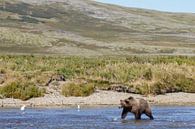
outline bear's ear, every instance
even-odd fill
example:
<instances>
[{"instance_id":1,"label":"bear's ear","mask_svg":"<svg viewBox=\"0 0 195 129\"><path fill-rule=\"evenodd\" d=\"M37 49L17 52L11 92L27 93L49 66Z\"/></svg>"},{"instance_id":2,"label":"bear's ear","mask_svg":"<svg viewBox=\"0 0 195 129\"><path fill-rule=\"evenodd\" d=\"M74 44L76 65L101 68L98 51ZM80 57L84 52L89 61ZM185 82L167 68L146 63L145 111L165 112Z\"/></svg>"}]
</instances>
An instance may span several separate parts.
<instances>
[{"instance_id":1,"label":"bear's ear","mask_svg":"<svg viewBox=\"0 0 195 129\"><path fill-rule=\"evenodd\" d=\"M132 97L131 95L128 99L130 100L134 98Z\"/></svg>"}]
</instances>

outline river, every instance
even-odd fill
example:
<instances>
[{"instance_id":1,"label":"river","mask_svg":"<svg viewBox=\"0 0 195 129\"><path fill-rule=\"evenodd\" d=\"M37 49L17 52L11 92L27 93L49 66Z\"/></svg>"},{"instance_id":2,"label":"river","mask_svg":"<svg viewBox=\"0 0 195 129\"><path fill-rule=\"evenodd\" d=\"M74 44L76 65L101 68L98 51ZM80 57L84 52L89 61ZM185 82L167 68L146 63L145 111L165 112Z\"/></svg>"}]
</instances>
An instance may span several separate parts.
<instances>
[{"instance_id":1,"label":"river","mask_svg":"<svg viewBox=\"0 0 195 129\"><path fill-rule=\"evenodd\" d=\"M150 120L144 115L142 116L142 120L134 120L134 116L129 113L127 118L124 120L120 119L121 110L116 107L85 107L85 108L81 106L81 110L77 110L77 108L66 108L68 107L60 108L38 108L36 109L28 108L24 111L20 111L20 109L0 109L0 129L129 129L127 128L136 129L177 129L195 129L195 106L152 106L154 116L154 120Z\"/></svg>"}]
</instances>

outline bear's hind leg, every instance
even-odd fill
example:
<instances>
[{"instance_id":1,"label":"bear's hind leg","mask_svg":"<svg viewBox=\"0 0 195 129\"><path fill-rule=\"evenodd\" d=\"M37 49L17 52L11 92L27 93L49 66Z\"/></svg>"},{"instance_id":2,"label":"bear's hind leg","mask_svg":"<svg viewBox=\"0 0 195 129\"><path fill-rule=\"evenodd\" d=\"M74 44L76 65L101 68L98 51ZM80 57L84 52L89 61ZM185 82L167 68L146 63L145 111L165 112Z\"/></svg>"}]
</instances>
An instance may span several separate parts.
<instances>
[{"instance_id":1,"label":"bear's hind leg","mask_svg":"<svg viewBox=\"0 0 195 129\"><path fill-rule=\"evenodd\" d=\"M135 115L135 119L138 120L142 119L141 118L141 114L138 112L137 112L133 115Z\"/></svg>"}]
</instances>

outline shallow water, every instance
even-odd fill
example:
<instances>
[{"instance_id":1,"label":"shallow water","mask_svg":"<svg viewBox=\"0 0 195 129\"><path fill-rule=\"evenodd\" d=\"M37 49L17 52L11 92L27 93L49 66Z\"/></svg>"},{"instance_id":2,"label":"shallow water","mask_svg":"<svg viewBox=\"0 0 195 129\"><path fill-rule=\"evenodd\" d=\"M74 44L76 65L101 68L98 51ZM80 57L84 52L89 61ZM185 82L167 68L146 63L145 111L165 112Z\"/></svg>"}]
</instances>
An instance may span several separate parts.
<instances>
[{"instance_id":1,"label":"shallow water","mask_svg":"<svg viewBox=\"0 0 195 129\"><path fill-rule=\"evenodd\" d=\"M143 119L138 121L134 120L134 116L132 114L128 114L127 120L121 120L120 117L121 110L116 107L107 107L85 108L81 108L80 112L75 108L70 108L48 109L26 109L25 112L22 112L18 109L0 109L0 129L125 129L129 128L134 129L156 129L158 128L165 129L169 128L174 129L185 129L183 128L191 129L195 129L195 107L191 106L154 106L152 108L155 120L150 121L144 114L142 117Z\"/></svg>"}]
</instances>

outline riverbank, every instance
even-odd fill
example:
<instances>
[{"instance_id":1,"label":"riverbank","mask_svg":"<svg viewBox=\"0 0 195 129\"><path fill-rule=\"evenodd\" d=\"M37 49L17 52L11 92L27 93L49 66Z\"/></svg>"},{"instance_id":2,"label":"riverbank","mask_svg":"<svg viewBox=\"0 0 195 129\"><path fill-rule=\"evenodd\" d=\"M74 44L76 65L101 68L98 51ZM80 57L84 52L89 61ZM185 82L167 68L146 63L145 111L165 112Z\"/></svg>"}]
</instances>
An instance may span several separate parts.
<instances>
[{"instance_id":1,"label":"riverbank","mask_svg":"<svg viewBox=\"0 0 195 129\"><path fill-rule=\"evenodd\" d=\"M168 93L182 92L189 93L195 93L195 57L179 56L145 56L111 57L96 57L92 58L78 57L50 56L12 56L6 55L4 56L0 56L0 98L12 98L24 100L27 100L31 98L40 97L55 91L57 91L65 96L87 96L94 92L95 89L102 90L109 90L140 94L144 95L153 94L158 95Z\"/></svg>"},{"instance_id":2,"label":"riverbank","mask_svg":"<svg viewBox=\"0 0 195 129\"><path fill-rule=\"evenodd\" d=\"M61 95L56 93L54 94L46 94L44 97L34 98L31 99L26 101L22 101L18 99L10 99L12 98L0 99L1 108L2 107L19 107L23 105L25 105L28 107L51 107L70 106L80 105L91 106L99 106L103 105L108 106L115 105L119 105L119 101L126 98L130 96L132 96L136 98L143 98L147 100L153 105L195 105L195 94L191 93L182 93L184 92L176 93L169 93L164 95L152 96L145 97L141 95L135 94L117 92L109 91L100 91L102 90L96 92L90 96L86 97L65 97Z\"/></svg>"}]
</instances>

